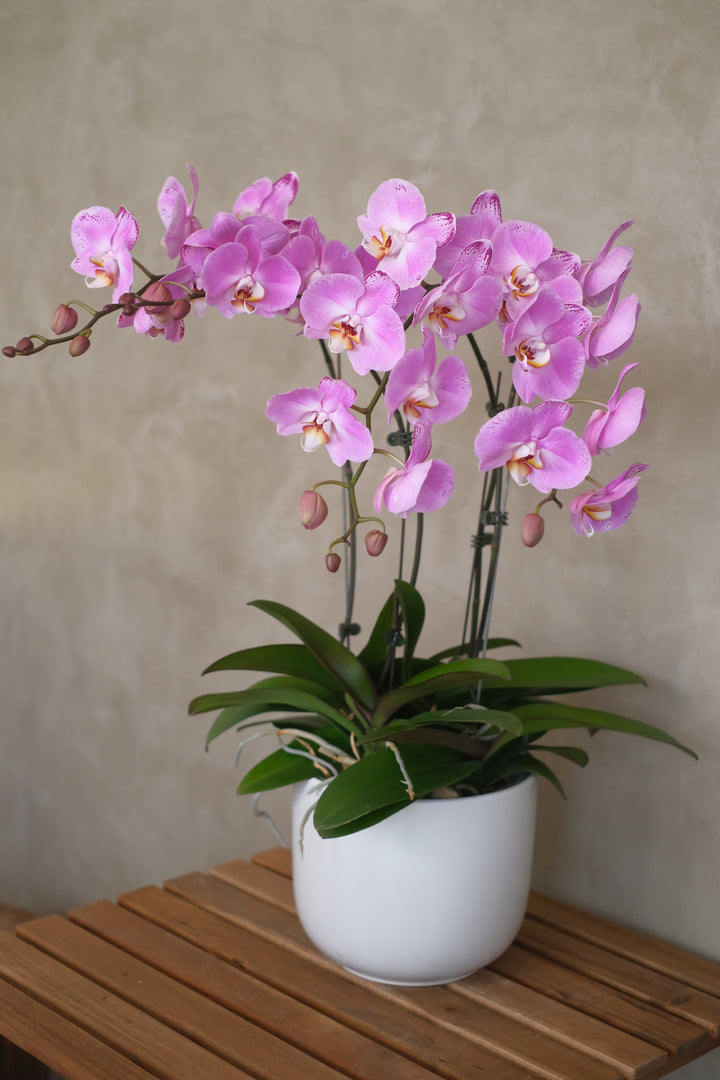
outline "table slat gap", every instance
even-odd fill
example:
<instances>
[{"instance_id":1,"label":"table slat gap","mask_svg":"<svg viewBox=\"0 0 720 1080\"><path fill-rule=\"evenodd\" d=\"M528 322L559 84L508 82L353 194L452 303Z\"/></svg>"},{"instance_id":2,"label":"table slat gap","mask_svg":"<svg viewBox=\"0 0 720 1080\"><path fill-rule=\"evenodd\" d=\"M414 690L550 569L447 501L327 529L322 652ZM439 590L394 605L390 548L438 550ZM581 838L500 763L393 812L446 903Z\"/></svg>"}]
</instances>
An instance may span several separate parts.
<instances>
[{"instance_id":1,"label":"table slat gap","mask_svg":"<svg viewBox=\"0 0 720 1080\"><path fill-rule=\"evenodd\" d=\"M292 878L292 853L289 847L277 847L252 855L251 860L256 864L288 878Z\"/></svg>"}]
</instances>

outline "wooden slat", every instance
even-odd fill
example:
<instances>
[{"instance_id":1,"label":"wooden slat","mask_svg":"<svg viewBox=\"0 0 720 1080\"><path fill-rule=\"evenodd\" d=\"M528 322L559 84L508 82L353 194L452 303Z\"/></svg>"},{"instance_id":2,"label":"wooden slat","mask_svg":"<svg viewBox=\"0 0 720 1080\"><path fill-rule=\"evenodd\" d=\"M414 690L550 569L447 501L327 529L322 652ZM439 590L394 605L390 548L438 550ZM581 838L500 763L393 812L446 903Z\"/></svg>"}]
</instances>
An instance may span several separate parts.
<instances>
[{"instance_id":1,"label":"wooden slat","mask_svg":"<svg viewBox=\"0 0 720 1080\"><path fill-rule=\"evenodd\" d=\"M471 1000L480 999L491 1008L505 1012L536 1030L552 1032L554 1036L577 1049L590 1054L620 1072L630 1080L638 1079L668 1063L667 1053L605 1022L589 1016L493 971L483 969L453 986L454 991L468 996Z\"/></svg>"},{"instance_id":2,"label":"wooden slat","mask_svg":"<svg viewBox=\"0 0 720 1080\"><path fill-rule=\"evenodd\" d=\"M431 1074L411 1060L366 1037L268 985L155 924L107 901L103 901L71 911L71 919L132 955L141 958L167 975L283 1038L288 1042L358 1080L376 1080L380 1077L391 1077L395 1080L430 1080ZM173 901L175 907L183 902Z\"/></svg>"},{"instance_id":3,"label":"wooden slat","mask_svg":"<svg viewBox=\"0 0 720 1080\"><path fill-rule=\"evenodd\" d=\"M249 1074L225 1062L106 990L93 981L80 975L16 938L5 936L0 953L0 976L58 1012L68 1020L98 1038L108 1046L162 1080L196 1080L200 1076L212 1076L213 1080L249 1080Z\"/></svg>"},{"instance_id":4,"label":"wooden slat","mask_svg":"<svg viewBox=\"0 0 720 1080\"><path fill-rule=\"evenodd\" d=\"M682 982L720 998L720 964L693 954L606 919L577 909L568 904L534 893L529 903L528 912L534 919L544 922L667 975Z\"/></svg>"},{"instance_id":5,"label":"wooden slat","mask_svg":"<svg viewBox=\"0 0 720 1080\"><path fill-rule=\"evenodd\" d=\"M626 1032L671 1054L686 1054L711 1045L712 1041L708 1032L704 1029L656 1007L632 998L573 970L516 946L512 946L490 966L490 970L538 991L543 995L565 1003L622 1031Z\"/></svg>"},{"instance_id":6,"label":"wooden slat","mask_svg":"<svg viewBox=\"0 0 720 1080\"><path fill-rule=\"evenodd\" d=\"M655 1005L703 1027L714 1037L720 1032L720 1000L632 961L593 945L544 923L526 919L516 940L522 946L635 997Z\"/></svg>"},{"instance_id":7,"label":"wooden slat","mask_svg":"<svg viewBox=\"0 0 720 1080\"><path fill-rule=\"evenodd\" d=\"M241 1016L187 987L60 917L50 916L24 925L20 930L22 938L79 972L92 978L108 990L222 1058L246 1069L264 1080L306 1080L310 1075L315 1080L338 1080L341 1074Z\"/></svg>"},{"instance_id":8,"label":"wooden slat","mask_svg":"<svg viewBox=\"0 0 720 1080\"><path fill-rule=\"evenodd\" d=\"M543 1032L529 1029L517 1019L497 1013L476 1001L470 1009L464 1000L449 998L446 988L414 988L409 994L405 990L362 981L366 991L401 1005L428 1020L446 1026L456 1034L462 1029L464 1035L491 1051L525 1068L532 1068L542 1076L570 1080L581 1074L588 1080L608 1080L619 1075L618 1071ZM222 869L223 879L209 878L202 880L202 875L194 875L168 883L166 887L258 932L265 934L284 948L289 948L335 971L335 966L309 944L295 917L283 909L272 907L267 901L275 894L274 883L280 879L276 875L240 860ZM267 879L272 887L268 897L258 897L259 882ZM248 874L253 892L225 883L227 877L242 886Z\"/></svg>"},{"instance_id":9,"label":"wooden slat","mask_svg":"<svg viewBox=\"0 0 720 1080\"><path fill-rule=\"evenodd\" d=\"M292 880L254 862L238 859L214 867L209 871L210 875L237 887L295 916L296 912L294 901Z\"/></svg>"},{"instance_id":10,"label":"wooden slat","mask_svg":"<svg viewBox=\"0 0 720 1080\"><path fill-rule=\"evenodd\" d=\"M289 878L292 878L292 853L289 848L277 847L263 852L257 853L252 856L253 863Z\"/></svg>"},{"instance_id":11,"label":"wooden slat","mask_svg":"<svg viewBox=\"0 0 720 1080\"><path fill-rule=\"evenodd\" d=\"M48 1007L4 980L0 978L0 1033L68 1080L154 1080L151 1074Z\"/></svg>"},{"instance_id":12,"label":"wooden slat","mask_svg":"<svg viewBox=\"0 0 720 1080\"><path fill-rule=\"evenodd\" d=\"M230 920L198 902L211 899L206 892L191 890L188 898L179 893L150 887L123 895L119 901L122 905L203 949L306 1004L323 1016L329 1016L349 1029L375 1040L450 1080L476 1080L482 1073L493 1080L529 1080L537 1075L485 1050L464 1034L449 1031L369 992L371 984L343 973L328 961L320 958L307 942L304 947L305 955L255 933L251 924L242 926L237 916ZM218 891L235 891L219 882L212 882L218 903Z\"/></svg>"}]
</instances>

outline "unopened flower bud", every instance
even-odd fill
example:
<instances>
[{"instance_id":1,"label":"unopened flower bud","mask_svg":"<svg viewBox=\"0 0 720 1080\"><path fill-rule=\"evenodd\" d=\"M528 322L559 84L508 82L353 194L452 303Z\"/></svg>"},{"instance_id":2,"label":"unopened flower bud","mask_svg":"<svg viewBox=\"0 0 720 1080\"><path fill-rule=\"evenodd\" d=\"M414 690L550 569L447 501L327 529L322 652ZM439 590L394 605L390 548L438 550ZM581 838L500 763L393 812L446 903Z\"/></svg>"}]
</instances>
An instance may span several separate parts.
<instances>
[{"instance_id":1,"label":"unopened flower bud","mask_svg":"<svg viewBox=\"0 0 720 1080\"><path fill-rule=\"evenodd\" d=\"M172 315L170 310L173 298L169 289L161 282L153 282L144 293L142 299L145 301L151 301L149 308L150 313L155 321L162 323L171 321Z\"/></svg>"},{"instance_id":2,"label":"unopened flower bud","mask_svg":"<svg viewBox=\"0 0 720 1080\"><path fill-rule=\"evenodd\" d=\"M54 334L60 336L67 334L74 329L78 321L78 314L74 309L65 304L60 304L55 310L51 322L51 329Z\"/></svg>"},{"instance_id":3,"label":"unopened flower bud","mask_svg":"<svg viewBox=\"0 0 720 1080\"><path fill-rule=\"evenodd\" d=\"M529 513L524 517L521 527L521 536L523 544L530 548L534 547L542 540L544 533L544 520L542 516L536 513Z\"/></svg>"},{"instance_id":4,"label":"unopened flower bud","mask_svg":"<svg viewBox=\"0 0 720 1080\"><path fill-rule=\"evenodd\" d=\"M331 552L326 555L325 561L327 570L331 573L335 573L339 570L341 563L341 558L337 553Z\"/></svg>"},{"instance_id":5,"label":"unopened flower bud","mask_svg":"<svg viewBox=\"0 0 720 1080\"><path fill-rule=\"evenodd\" d=\"M301 523L306 530L314 530L322 524L327 516L328 512L328 507L323 497L316 492L311 490L306 490L301 495L299 507L299 515Z\"/></svg>"},{"instance_id":6,"label":"unopened flower bud","mask_svg":"<svg viewBox=\"0 0 720 1080\"><path fill-rule=\"evenodd\" d=\"M5 357L10 358L14 358L16 355L16 348L13 346L6 346L2 348L2 353Z\"/></svg>"},{"instance_id":7,"label":"unopened flower bud","mask_svg":"<svg viewBox=\"0 0 720 1080\"><path fill-rule=\"evenodd\" d=\"M190 302L186 299L182 298L175 301L171 306L170 310L172 319L176 321L180 320L186 317L192 310Z\"/></svg>"},{"instance_id":8,"label":"unopened flower bud","mask_svg":"<svg viewBox=\"0 0 720 1080\"><path fill-rule=\"evenodd\" d=\"M136 298L134 294L130 292L126 292L121 294L117 302L122 305L134 304Z\"/></svg>"},{"instance_id":9,"label":"unopened flower bud","mask_svg":"<svg viewBox=\"0 0 720 1080\"><path fill-rule=\"evenodd\" d=\"M388 541L388 537L387 533L374 529L367 533L364 539L366 548L368 553L371 557L376 557L382 554Z\"/></svg>"},{"instance_id":10,"label":"unopened flower bud","mask_svg":"<svg viewBox=\"0 0 720 1080\"><path fill-rule=\"evenodd\" d=\"M84 334L79 334L73 338L69 345L68 351L71 357L78 357L85 353L90 347L91 342L88 336Z\"/></svg>"},{"instance_id":11,"label":"unopened flower bud","mask_svg":"<svg viewBox=\"0 0 720 1080\"><path fill-rule=\"evenodd\" d=\"M27 336L18 340L15 347L16 351L23 354L29 353L33 351L34 345L31 339Z\"/></svg>"}]
</instances>

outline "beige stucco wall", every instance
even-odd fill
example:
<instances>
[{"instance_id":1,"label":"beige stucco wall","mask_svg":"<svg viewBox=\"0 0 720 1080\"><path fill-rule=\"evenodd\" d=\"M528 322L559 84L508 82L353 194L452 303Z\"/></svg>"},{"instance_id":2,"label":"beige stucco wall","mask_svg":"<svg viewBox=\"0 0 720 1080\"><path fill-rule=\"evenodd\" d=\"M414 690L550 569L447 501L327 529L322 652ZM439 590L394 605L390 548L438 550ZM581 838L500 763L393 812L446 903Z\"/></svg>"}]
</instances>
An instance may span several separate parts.
<instances>
[{"instance_id":1,"label":"beige stucco wall","mask_svg":"<svg viewBox=\"0 0 720 1080\"><path fill-rule=\"evenodd\" d=\"M623 462L648 460L639 509L626 530L585 543L570 532L566 516L550 515L546 542L530 553L511 537L506 547L494 629L521 638L528 652L578 652L634 667L650 684L601 699L640 718L658 722L698 749L700 763L642 741L598 736L586 771L563 771L570 802L542 793L536 885L720 959L720 803L717 686L720 594L717 560L718 9L715 0L604 1L394 0L212 1L202 12L187 0L114 6L75 0L4 0L0 13L2 236L1 343L46 327L56 302L85 292L70 268L69 221L82 206L127 204L145 225L137 254L154 264L162 230L153 205L163 180L193 162L201 174L200 213L206 220L257 176L301 175L297 213L316 213L325 233L356 243L355 218L380 180L399 175L421 186L430 208L465 211L484 187L499 190L506 216L535 219L559 244L591 256L619 221L635 218L633 286L644 306L632 359L642 361L649 417ZM192 322L180 349L108 329L81 360L52 350L35 359L1 360L0 465L1 634L0 893L5 900L49 912L268 846L274 838L236 795L232 736L203 753L204 722L185 715L207 661L272 633L271 623L244 606L257 595L285 599L332 626L339 620L340 583L322 570L322 541L295 524L296 493L316 478L313 461L276 436L262 414L267 396L317 376L315 348L281 322L210 317ZM420 581L432 614L428 644L455 636L473 516L464 495L428 535L430 559ZM386 561L362 596L381 597L394 571ZM470 447L475 419L467 423L464 482L468 492L476 482ZM514 522L531 507L514 492ZM281 825L287 820L286 800L271 801Z\"/></svg>"}]
</instances>

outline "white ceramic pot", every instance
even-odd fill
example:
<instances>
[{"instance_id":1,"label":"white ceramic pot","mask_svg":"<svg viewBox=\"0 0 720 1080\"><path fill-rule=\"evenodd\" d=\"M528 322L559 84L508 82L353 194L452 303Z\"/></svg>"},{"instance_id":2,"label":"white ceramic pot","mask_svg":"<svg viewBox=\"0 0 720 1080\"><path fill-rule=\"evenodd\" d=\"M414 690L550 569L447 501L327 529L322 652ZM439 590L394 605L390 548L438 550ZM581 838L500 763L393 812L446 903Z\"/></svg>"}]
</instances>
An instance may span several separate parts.
<instances>
[{"instance_id":1,"label":"white ceramic pot","mask_svg":"<svg viewBox=\"0 0 720 1080\"><path fill-rule=\"evenodd\" d=\"M490 794L452 799L421 800L367 830L336 839L320 839L309 817L300 843L300 828L306 813L319 797L315 781L296 785L293 804L293 876L296 907L304 930L319 949L348 970L371 980L402 985L433 985L461 979L498 957L512 942L522 922L528 898L534 842L537 783L533 775L514 785Z\"/></svg>"}]
</instances>

